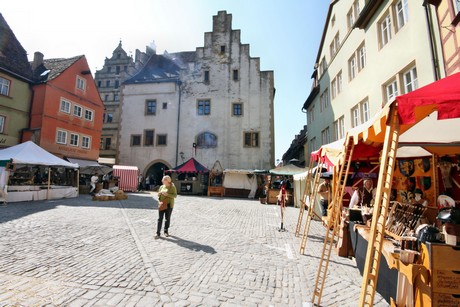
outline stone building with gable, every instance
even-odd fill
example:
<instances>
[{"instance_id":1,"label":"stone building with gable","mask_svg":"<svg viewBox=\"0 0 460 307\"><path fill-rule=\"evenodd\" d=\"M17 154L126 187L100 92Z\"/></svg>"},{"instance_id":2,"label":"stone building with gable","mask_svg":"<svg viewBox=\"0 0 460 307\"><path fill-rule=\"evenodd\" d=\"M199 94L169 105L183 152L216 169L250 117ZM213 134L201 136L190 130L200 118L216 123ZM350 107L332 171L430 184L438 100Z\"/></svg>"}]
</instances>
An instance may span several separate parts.
<instances>
[{"instance_id":1,"label":"stone building with gable","mask_svg":"<svg viewBox=\"0 0 460 307\"><path fill-rule=\"evenodd\" d=\"M110 58L105 57L104 65L102 69L96 71L95 76L95 80L99 93L104 105L103 125L100 143L100 156L105 163L112 164L115 162L117 143L118 143L118 131L120 119L120 114L119 110L121 93L120 94L121 85L125 80L131 78L145 63L153 52L153 49L146 47L146 53L136 50L135 59L124 50L120 41L117 47L114 49Z\"/></svg>"},{"instance_id":2,"label":"stone building with gable","mask_svg":"<svg viewBox=\"0 0 460 307\"><path fill-rule=\"evenodd\" d=\"M213 31L205 33L204 45L191 52L153 54L143 68L133 77L125 81L122 86L121 107L117 163L136 165L143 171L144 176L153 175L157 180L164 169L172 168L193 157L210 169L217 160L226 169L271 169L274 164L274 98L275 92L273 71L260 71L260 58L250 57L249 44L242 44L240 38L240 30L232 30L232 15L221 10L213 19Z\"/></svg>"}]
</instances>

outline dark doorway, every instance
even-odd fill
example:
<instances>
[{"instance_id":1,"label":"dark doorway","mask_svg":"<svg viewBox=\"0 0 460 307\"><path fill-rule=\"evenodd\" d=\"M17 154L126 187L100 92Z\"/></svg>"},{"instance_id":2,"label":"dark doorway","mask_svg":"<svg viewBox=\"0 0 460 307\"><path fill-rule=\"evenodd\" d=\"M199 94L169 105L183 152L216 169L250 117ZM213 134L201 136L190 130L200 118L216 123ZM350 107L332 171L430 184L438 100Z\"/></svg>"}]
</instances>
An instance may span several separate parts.
<instances>
[{"instance_id":1,"label":"dark doorway","mask_svg":"<svg viewBox=\"0 0 460 307\"><path fill-rule=\"evenodd\" d=\"M145 188L148 190L153 190L161 184L162 177L164 176L164 171L169 169L170 168L163 163L155 163L148 169L145 175L146 180L148 176L149 180L148 179L149 184L150 185Z\"/></svg>"}]
</instances>

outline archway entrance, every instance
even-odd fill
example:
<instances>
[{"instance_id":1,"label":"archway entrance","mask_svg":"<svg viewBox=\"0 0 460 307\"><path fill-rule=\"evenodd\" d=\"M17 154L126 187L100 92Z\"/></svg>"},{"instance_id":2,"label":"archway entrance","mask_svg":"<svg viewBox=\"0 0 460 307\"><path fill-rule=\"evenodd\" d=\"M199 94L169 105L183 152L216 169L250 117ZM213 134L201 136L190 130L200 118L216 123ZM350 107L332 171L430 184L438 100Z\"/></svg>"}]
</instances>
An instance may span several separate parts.
<instances>
[{"instance_id":1,"label":"archway entrance","mask_svg":"<svg viewBox=\"0 0 460 307\"><path fill-rule=\"evenodd\" d=\"M164 174L164 171L169 169L169 167L163 163L159 162L150 166L147 171L145 175L145 181L146 183L150 183L146 187L147 190L154 190L157 186L161 185L161 181ZM148 182L147 180L148 177Z\"/></svg>"}]
</instances>

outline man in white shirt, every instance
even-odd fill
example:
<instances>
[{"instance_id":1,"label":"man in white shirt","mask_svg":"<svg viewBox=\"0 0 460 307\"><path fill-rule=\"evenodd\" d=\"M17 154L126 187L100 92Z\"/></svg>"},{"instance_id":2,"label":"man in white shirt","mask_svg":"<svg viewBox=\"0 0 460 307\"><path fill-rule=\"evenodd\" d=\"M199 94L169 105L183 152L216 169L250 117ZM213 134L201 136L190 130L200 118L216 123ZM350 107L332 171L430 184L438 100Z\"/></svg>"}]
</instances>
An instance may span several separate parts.
<instances>
[{"instance_id":1,"label":"man in white shirt","mask_svg":"<svg viewBox=\"0 0 460 307\"><path fill-rule=\"evenodd\" d=\"M97 173L95 174L91 177L91 184L90 182L91 187L90 194L94 194L93 191L95 191L96 187L96 183L98 182L99 178L98 179L98 175Z\"/></svg>"}]
</instances>

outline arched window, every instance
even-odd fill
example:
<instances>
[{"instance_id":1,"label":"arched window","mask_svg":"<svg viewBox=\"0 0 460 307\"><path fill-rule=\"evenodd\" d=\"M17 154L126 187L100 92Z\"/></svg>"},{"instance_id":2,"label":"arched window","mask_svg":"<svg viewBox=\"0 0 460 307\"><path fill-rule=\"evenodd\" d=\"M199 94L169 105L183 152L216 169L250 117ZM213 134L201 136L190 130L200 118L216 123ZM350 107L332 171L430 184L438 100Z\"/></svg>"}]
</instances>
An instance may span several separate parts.
<instances>
[{"instance_id":1,"label":"arched window","mask_svg":"<svg viewBox=\"0 0 460 307\"><path fill-rule=\"evenodd\" d=\"M198 148L208 148L217 147L217 136L209 132L205 132L200 134L197 136L197 141L196 143Z\"/></svg>"}]
</instances>

